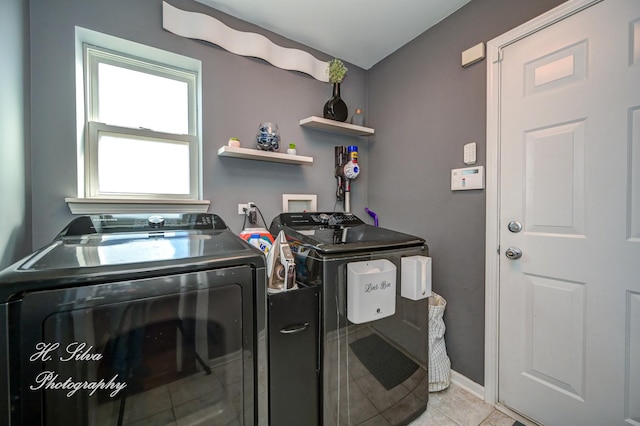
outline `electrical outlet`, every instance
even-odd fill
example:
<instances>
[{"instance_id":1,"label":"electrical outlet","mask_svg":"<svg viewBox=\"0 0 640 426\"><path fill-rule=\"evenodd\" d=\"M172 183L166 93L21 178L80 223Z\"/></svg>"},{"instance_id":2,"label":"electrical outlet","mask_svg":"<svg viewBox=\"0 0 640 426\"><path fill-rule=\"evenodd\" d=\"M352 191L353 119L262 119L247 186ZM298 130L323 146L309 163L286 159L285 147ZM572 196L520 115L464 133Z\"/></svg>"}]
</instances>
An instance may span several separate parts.
<instances>
[{"instance_id":1,"label":"electrical outlet","mask_svg":"<svg viewBox=\"0 0 640 426\"><path fill-rule=\"evenodd\" d=\"M241 215L245 214L245 212L248 208L248 204L238 204L238 214Z\"/></svg>"}]
</instances>

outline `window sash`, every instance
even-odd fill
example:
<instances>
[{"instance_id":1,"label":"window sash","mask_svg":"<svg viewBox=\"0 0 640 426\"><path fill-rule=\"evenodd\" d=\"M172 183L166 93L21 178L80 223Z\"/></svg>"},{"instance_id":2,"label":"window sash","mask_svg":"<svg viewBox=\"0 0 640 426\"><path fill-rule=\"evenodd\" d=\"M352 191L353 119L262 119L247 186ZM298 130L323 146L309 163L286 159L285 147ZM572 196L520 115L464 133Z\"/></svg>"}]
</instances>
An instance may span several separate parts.
<instances>
[{"instance_id":1,"label":"window sash","mask_svg":"<svg viewBox=\"0 0 640 426\"><path fill-rule=\"evenodd\" d=\"M198 135L196 87L198 77L196 72L177 68L99 48L88 44L84 44L86 127L84 147L84 185L86 198L155 199L200 199L200 147ZM151 129L122 127L99 121L98 100L98 63L104 63L170 79L186 82L188 86L188 134L183 135L160 132ZM188 144L189 160L189 194L126 192L101 192L99 188L99 165L98 152L100 137L102 132L151 141L155 140L166 143Z\"/></svg>"},{"instance_id":2,"label":"window sash","mask_svg":"<svg viewBox=\"0 0 640 426\"><path fill-rule=\"evenodd\" d=\"M188 112L189 116L189 129L188 134L195 135L197 131L196 112L196 75L194 72L163 65L157 63L119 54L108 50L85 44L84 47L85 51L86 77L87 85L86 92L89 98L87 104L87 121L101 121L99 117L99 94L98 67L100 63L103 63L128 69L161 77L173 79L187 83L189 88Z\"/></svg>"},{"instance_id":3,"label":"window sash","mask_svg":"<svg viewBox=\"0 0 640 426\"><path fill-rule=\"evenodd\" d=\"M190 135L178 135L153 131L146 129L134 129L109 125L104 123L94 122L88 122L87 141L85 148L85 190L87 198L147 199L198 199L198 175L197 166L198 150L197 137ZM128 191L124 192L105 192L100 190L99 173L100 175L98 152L101 135L129 137L153 143L155 140L159 143L174 143L178 145L188 146L189 168L188 166L189 193L181 194L162 192L155 193ZM138 159L144 162L144 157Z\"/></svg>"}]
</instances>

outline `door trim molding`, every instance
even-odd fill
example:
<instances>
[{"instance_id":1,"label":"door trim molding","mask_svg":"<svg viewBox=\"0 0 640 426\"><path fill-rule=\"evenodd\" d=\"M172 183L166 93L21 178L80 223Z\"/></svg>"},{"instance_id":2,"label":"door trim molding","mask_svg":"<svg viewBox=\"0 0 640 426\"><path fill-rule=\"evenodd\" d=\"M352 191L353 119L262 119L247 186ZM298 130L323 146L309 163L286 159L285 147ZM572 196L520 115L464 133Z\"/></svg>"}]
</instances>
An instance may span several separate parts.
<instances>
[{"instance_id":1,"label":"door trim molding","mask_svg":"<svg viewBox=\"0 0 640 426\"><path fill-rule=\"evenodd\" d=\"M485 354L484 377L484 401L494 405L499 403L498 393L499 341L499 245L500 231L499 227L500 213L499 207L500 197L499 189L500 177L499 163L500 157L500 113L501 69L502 49L524 38L595 4L603 0L570 0L555 8L487 42L487 93L486 174L486 235L485 258Z\"/></svg>"}]
</instances>

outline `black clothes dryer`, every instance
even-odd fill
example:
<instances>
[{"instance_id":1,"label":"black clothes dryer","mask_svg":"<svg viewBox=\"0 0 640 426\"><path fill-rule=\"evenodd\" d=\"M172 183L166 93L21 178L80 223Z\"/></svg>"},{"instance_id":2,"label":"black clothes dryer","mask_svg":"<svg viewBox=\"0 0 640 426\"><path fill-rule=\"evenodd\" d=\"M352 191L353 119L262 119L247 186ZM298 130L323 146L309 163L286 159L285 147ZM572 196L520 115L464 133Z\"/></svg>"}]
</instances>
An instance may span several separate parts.
<instances>
[{"instance_id":1,"label":"black clothes dryer","mask_svg":"<svg viewBox=\"0 0 640 426\"><path fill-rule=\"evenodd\" d=\"M160 215L97 215L77 217L48 245L0 273L0 424L16 426L93 425L115 425L145 421L149 424L266 424L266 353L265 330L266 294L265 262L263 254L232 233L218 216L211 214L164 214Z\"/></svg>"},{"instance_id":2,"label":"black clothes dryer","mask_svg":"<svg viewBox=\"0 0 640 426\"><path fill-rule=\"evenodd\" d=\"M428 247L422 238L366 224L353 214L332 212L305 213L281 213L271 222L270 231L274 236L283 230L295 256L297 280L306 286L319 288L321 296L320 321L320 370L317 386L321 407L318 417L324 425L389 424L405 426L425 411L428 399L428 298L411 300L401 296L402 257L428 256ZM348 310L348 269L354 265L371 265L371 270L375 272L380 261L395 272L395 293L386 296L394 306L394 314L382 314L367 321L352 322ZM369 293L378 291L388 280L381 283L365 282L363 291ZM271 371L272 378L278 372Z\"/></svg>"}]
</instances>

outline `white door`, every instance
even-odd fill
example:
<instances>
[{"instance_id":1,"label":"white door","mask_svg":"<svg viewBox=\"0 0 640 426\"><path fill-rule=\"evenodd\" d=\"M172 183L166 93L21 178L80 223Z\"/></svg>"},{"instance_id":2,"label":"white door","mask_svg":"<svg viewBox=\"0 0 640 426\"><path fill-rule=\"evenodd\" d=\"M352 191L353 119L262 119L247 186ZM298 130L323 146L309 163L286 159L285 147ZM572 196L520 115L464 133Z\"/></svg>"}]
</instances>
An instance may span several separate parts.
<instances>
[{"instance_id":1,"label":"white door","mask_svg":"<svg viewBox=\"0 0 640 426\"><path fill-rule=\"evenodd\" d=\"M502 49L499 142L499 336L498 400L507 406L543 424L553 426L587 426L640 425L640 0L605 0Z\"/></svg>"}]
</instances>

